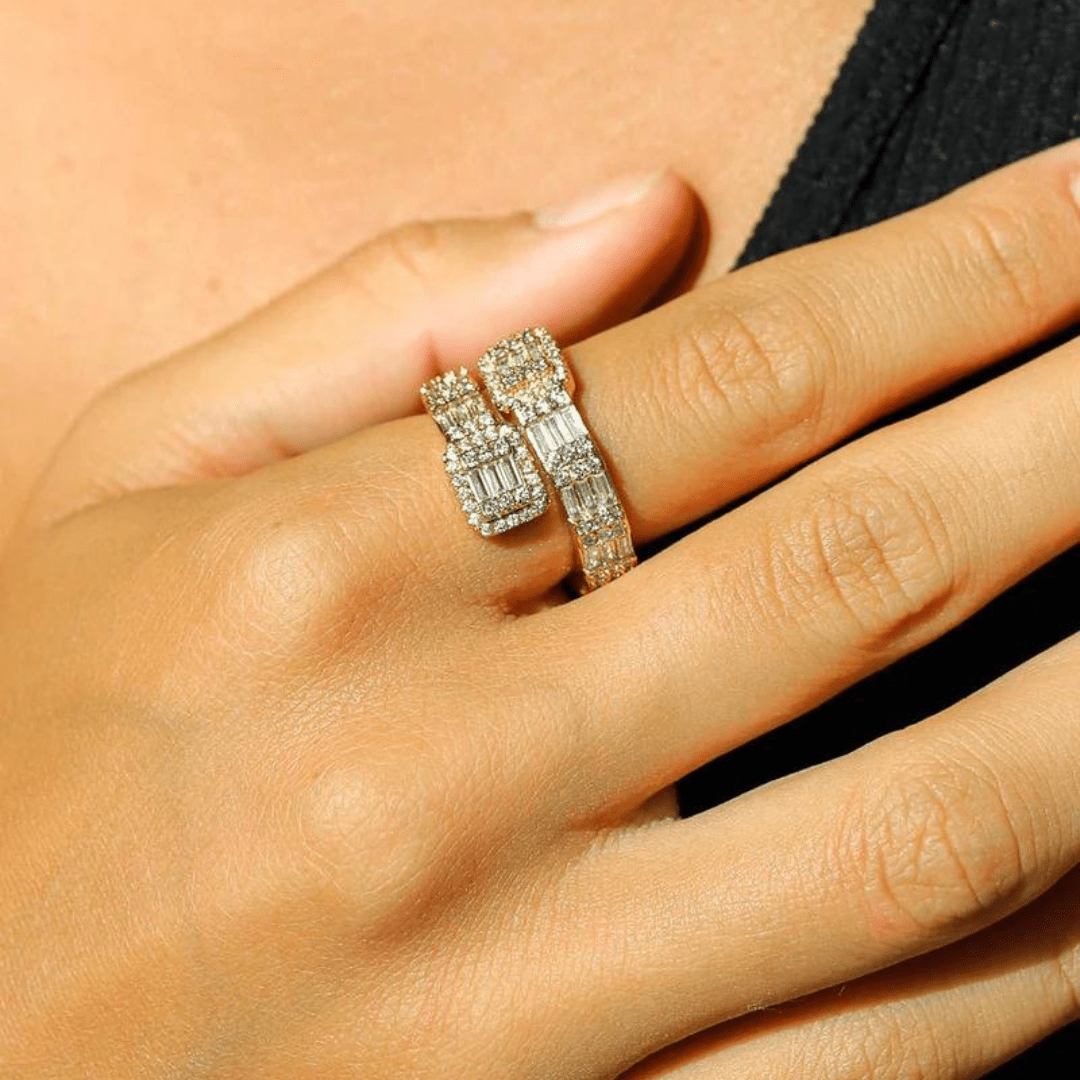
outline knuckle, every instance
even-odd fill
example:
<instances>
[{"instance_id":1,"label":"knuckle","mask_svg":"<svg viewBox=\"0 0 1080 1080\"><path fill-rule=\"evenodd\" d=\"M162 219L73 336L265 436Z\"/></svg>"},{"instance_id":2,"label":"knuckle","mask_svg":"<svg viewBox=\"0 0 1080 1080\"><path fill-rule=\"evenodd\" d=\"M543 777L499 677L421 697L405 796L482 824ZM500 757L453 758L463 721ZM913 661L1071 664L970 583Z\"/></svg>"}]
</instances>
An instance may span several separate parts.
<instances>
[{"instance_id":1,"label":"knuckle","mask_svg":"<svg viewBox=\"0 0 1080 1080\"><path fill-rule=\"evenodd\" d=\"M853 621L868 648L877 649L900 635L926 624L957 592L962 571L947 521L935 499L912 480L900 480L896 470L864 469L823 483L794 518L786 519L768 535L770 579L779 583L780 593L801 608L819 611L823 592L843 618Z\"/></svg>"},{"instance_id":2,"label":"knuckle","mask_svg":"<svg viewBox=\"0 0 1080 1080\"><path fill-rule=\"evenodd\" d=\"M419 725L405 736L395 730L392 741L380 735L366 746L362 755L349 755L292 785L290 850L306 891L331 898L330 905L347 924L381 933L407 933L447 916L452 918L459 901L480 897L498 874L499 852L511 844L508 823L490 812L493 770L482 763L475 742Z\"/></svg>"},{"instance_id":3,"label":"knuckle","mask_svg":"<svg viewBox=\"0 0 1080 1080\"><path fill-rule=\"evenodd\" d=\"M414 769L407 778L401 770L344 765L333 766L305 784L295 798L291 847L308 889L337 898L345 921L383 930L398 929L428 909L448 863L440 852L448 834L444 815L438 814L431 790L420 781Z\"/></svg>"},{"instance_id":4,"label":"knuckle","mask_svg":"<svg viewBox=\"0 0 1080 1080\"><path fill-rule=\"evenodd\" d=\"M214 614L220 636L248 653L294 651L300 642L311 640L345 615L354 599L355 557L343 528L325 508L284 503L277 514L254 511L246 504L218 516L200 538L201 562L211 579Z\"/></svg>"},{"instance_id":5,"label":"knuckle","mask_svg":"<svg viewBox=\"0 0 1080 1080\"><path fill-rule=\"evenodd\" d=\"M825 404L824 368L833 349L810 305L798 299L793 289L783 295L779 292L770 298L732 295L693 320L671 339L670 354L657 367L671 382L673 395L708 432L722 426L738 433L741 440L754 445L769 445L795 436L803 442L821 422Z\"/></svg>"},{"instance_id":6,"label":"knuckle","mask_svg":"<svg viewBox=\"0 0 1080 1080\"><path fill-rule=\"evenodd\" d=\"M1028 325L1039 326L1047 305L1046 261L1033 220L1021 213L1003 206L969 200L954 221L950 244L961 262L973 261L980 278L985 282L990 302L996 306L1003 303Z\"/></svg>"},{"instance_id":7,"label":"knuckle","mask_svg":"<svg viewBox=\"0 0 1080 1080\"><path fill-rule=\"evenodd\" d=\"M373 250L375 264L372 269L377 280L388 282L404 282L406 286L426 291L435 277L444 244L443 230L436 221L414 221L389 231L375 243Z\"/></svg>"},{"instance_id":8,"label":"knuckle","mask_svg":"<svg viewBox=\"0 0 1080 1080\"><path fill-rule=\"evenodd\" d=\"M932 1077L954 1074L938 1068L943 1064L923 1017L915 1010L904 1007L902 1003L893 1003L885 1007L860 1011L834 1026L841 1045L833 1055L832 1068L825 1075L856 1080L872 1077L876 1080L928 1080Z\"/></svg>"},{"instance_id":9,"label":"knuckle","mask_svg":"<svg viewBox=\"0 0 1080 1080\"><path fill-rule=\"evenodd\" d=\"M884 781L879 775L858 790L841 826L841 875L851 877L868 905L871 925L884 935L917 933L932 938L973 922L979 923L1024 890L1029 863L1029 844L1001 787L986 766L973 760L945 760L893 765Z\"/></svg>"}]
</instances>

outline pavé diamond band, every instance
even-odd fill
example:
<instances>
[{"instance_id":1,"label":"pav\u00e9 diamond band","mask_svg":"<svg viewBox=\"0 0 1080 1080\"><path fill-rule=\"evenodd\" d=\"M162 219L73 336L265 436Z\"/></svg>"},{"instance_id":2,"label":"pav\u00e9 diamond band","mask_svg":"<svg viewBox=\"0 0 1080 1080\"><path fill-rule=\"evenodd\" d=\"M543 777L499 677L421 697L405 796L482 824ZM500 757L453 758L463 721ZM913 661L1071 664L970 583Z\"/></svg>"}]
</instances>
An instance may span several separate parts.
<instances>
[{"instance_id":1,"label":"pav\u00e9 diamond band","mask_svg":"<svg viewBox=\"0 0 1080 1080\"><path fill-rule=\"evenodd\" d=\"M468 522L485 537L505 532L542 514L548 505L548 491L519 430L504 421L492 410L469 373L464 368L432 378L421 389L422 401L448 440L443 462Z\"/></svg>"},{"instance_id":2,"label":"pav\u00e9 diamond band","mask_svg":"<svg viewBox=\"0 0 1080 1080\"><path fill-rule=\"evenodd\" d=\"M477 364L496 408L517 421L558 492L573 530L578 550L582 591L592 590L622 575L637 563L625 511L601 455L572 399L573 381L562 353L551 334L544 328L529 328L490 347Z\"/></svg>"}]
</instances>

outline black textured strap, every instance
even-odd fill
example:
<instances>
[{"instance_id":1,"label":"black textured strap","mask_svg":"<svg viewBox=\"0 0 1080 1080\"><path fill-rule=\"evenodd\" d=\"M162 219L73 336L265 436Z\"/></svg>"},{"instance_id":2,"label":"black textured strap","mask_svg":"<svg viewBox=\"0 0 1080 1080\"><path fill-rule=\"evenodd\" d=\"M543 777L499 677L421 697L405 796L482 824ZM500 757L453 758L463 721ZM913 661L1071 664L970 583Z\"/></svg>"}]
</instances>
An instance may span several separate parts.
<instances>
[{"instance_id":1,"label":"black textured strap","mask_svg":"<svg viewBox=\"0 0 1080 1080\"><path fill-rule=\"evenodd\" d=\"M778 252L830 236L839 231L858 190L872 173L880 154L905 107L918 94L937 49L965 0L907 0L875 4L825 101L736 265L745 265Z\"/></svg>"}]
</instances>

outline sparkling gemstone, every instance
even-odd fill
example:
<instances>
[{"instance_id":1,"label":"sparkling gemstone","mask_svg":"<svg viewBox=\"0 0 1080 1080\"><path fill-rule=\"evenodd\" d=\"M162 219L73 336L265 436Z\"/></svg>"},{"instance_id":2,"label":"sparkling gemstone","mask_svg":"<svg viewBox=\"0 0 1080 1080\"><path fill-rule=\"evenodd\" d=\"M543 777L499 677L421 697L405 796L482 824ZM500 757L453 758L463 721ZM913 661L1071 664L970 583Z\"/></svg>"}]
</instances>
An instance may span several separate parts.
<instances>
[{"instance_id":1,"label":"sparkling gemstone","mask_svg":"<svg viewBox=\"0 0 1080 1080\"><path fill-rule=\"evenodd\" d=\"M527 436L541 458L545 460L550 457L557 444L555 441L557 437L553 429L550 415L540 419L529 425L526 430Z\"/></svg>"},{"instance_id":2,"label":"sparkling gemstone","mask_svg":"<svg viewBox=\"0 0 1080 1080\"><path fill-rule=\"evenodd\" d=\"M483 412L482 406L475 395L471 394L449 405L447 410L456 425L460 427L464 427L471 422L475 421Z\"/></svg>"},{"instance_id":3,"label":"sparkling gemstone","mask_svg":"<svg viewBox=\"0 0 1080 1080\"><path fill-rule=\"evenodd\" d=\"M606 475L601 472L588 478L582 483L587 483L590 487L596 502L601 505L615 501L615 493Z\"/></svg>"},{"instance_id":4,"label":"sparkling gemstone","mask_svg":"<svg viewBox=\"0 0 1080 1080\"><path fill-rule=\"evenodd\" d=\"M517 488L525 482L520 467L513 457L508 456L491 463L479 465L471 470L467 475L468 484L477 498L487 500L496 499L507 494Z\"/></svg>"},{"instance_id":5,"label":"sparkling gemstone","mask_svg":"<svg viewBox=\"0 0 1080 1080\"><path fill-rule=\"evenodd\" d=\"M571 520L580 521L591 517L596 508L595 496L587 480L573 483L563 488L560 493Z\"/></svg>"},{"instance_id":6,"label":"sparkling gemstone","mask_svg":"<svg viewBox=\"0 0 1080 1080\"><path fill-rule=\"evenodd\" d=\"M533 446L545 461L561 447L567 445L586 433L576 409L571 406L562 408L538 419L527 427L526 432Z\"/></svg>"},{"instance_id":7,"label":"sparkling gemstone","mask_svg":"<svg viewBox=\"0 0 1080 1080\"><path fill-rule=\"evenodd\" d=\"M467 475L468 482L476 498L483 499L487 497L489 492L484 475L484 469L481 467L472 469Z\"/></svg>"},{"instance_id":8,"label":"sparkling gemstone","mask_svg":"<svg viewBox=\"0 0 1080 1080\"><path fill-rule=\"evenodd\" d=\"M524 483L524 478L516 461L512 457L508 457L503 460L502 464L507 473L507 483L509 487L516 488Z\"/></svg>"},{"instance_id":9,"label":"sparkling gemstone","mask_svg":"<svg viewBox=\"0 0 1080 1080\"><path fill-rule=\"evenodd\" d=\"M578 438L587 434L587 430L576 408L572 406L566 406L560 410L560 414L570 433L571 439Z\"/></svg>"}]
</instances>

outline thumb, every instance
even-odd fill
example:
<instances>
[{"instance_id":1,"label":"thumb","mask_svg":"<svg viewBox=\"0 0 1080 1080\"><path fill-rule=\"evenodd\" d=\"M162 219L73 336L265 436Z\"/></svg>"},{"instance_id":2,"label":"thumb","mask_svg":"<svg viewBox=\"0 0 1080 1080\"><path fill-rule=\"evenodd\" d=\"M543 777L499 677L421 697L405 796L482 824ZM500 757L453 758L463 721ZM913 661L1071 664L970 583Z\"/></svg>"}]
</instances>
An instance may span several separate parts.
<instances>
[{"instance_id":1,"label":"thumb","mask_svg":"<svg viewBox=\"0 0 1080 1080\"><path fill-rule=\"evenodd\" d=\"M117 493L216 476L236 475L336 439L365 426L419 411L419 385L437 371L472 362L490 343L526 325L545 324L567 345L636 314L670 278L689 244L697 214L694 195L680 179L665 172L622 179L561 206L498 218L408 224L381 236L220 335L126 378L102 394L87 410L64 440L32 503L32 518L57 516Z\"/></svg>"}]
</instances>

